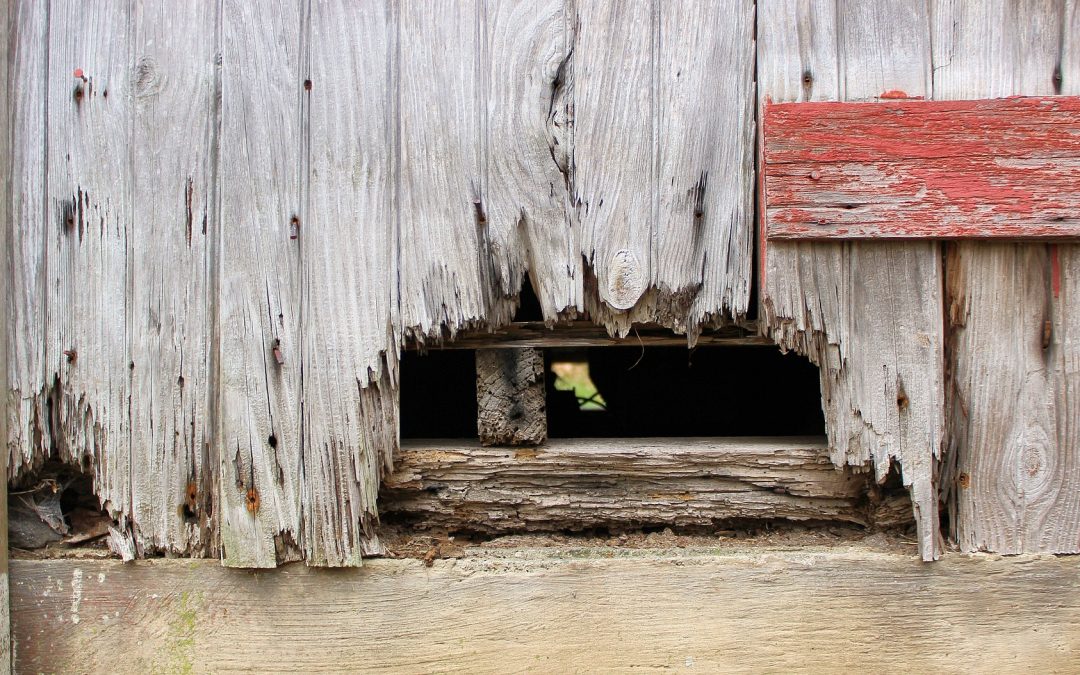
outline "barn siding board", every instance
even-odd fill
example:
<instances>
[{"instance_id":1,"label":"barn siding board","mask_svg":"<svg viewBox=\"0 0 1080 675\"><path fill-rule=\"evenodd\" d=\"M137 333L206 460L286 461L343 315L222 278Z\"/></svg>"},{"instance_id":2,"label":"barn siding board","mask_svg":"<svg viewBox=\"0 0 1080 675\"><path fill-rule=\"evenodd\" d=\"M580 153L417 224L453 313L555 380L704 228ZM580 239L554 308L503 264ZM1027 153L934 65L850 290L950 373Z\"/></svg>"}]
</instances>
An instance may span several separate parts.
<instances>
[{"instance_id":1,"label":"barn siding board","mask_svg":"<svg viewBox=\"0 0 1080 675\"><path fill-rule=\"evenodd\" d=\"M1029 551L1080 552L1080 438L1077 431L1077 388L1080 359L1079 326L1075 304L1080 268L1080 246L965 242L948 245L946 261L948 286L949 358L953 390L949 398L950 504L961 549L1019 553ZM1030 2L996 0L982 3L934 2L935 97L960 99L1026 95L1080 94L1080 19L1076 1Z\"/></svg>"},{"instance_id":2,"label":"barn siding board","mask_svg":"<svg viewBox=\"0 0 1080 675\"><path fill-rule=\"evenodd\" d=\"M582 239L581 248L595 292L586 294L586 308L593 318L623 336L634 322L655 322L694 338L701 327L744 315L748 304L752 238L753 134L753 4L703 2L651 3L580 3L573 59L574 147L572 179Z\"/></svg>"},{"instance_id":3,"label":"barn siding board","mask_svg":"<svg viewBox=\"0 0 1080 675\"><path fill-rule=\"evenodd\" d=\"M11 59L15 3L8 2L0 6L0 45L4 46L5 56L0 64L0 96L0 159L0 210L0 247L1 252L11 251L12 242L12 219L11 158L12 142ZM11 651L7 495L7 467L9 459L6 453L0 452L0 675L6 675L11 672L13 664ZM9 344L10 326L7 320L11 303L10 258L0 254L0 318L0 358L0 387L7 383L11 354ZM8 409L0 412L0 442L7 443L9 418Z\"/></svg>"},{"instance_id":4,"label":"barn siding board","mask_svg":"<svg viewBox=\"0 0 1080 675\"><path fill-rule=\"evenodd\" d=\"M894 459L900 462L904 483L912 493L922 558L931 560L938 555L938 519L934 467L943 436L941 252L937 243L798 243L775 241L764 247L761 309L764 329L780 346L805 354L821 368L821 389L833 462L858 466L872 463L879 481L885 477ZM917 3L838 0L834 2L764 3L758 8L759 101L869 100L896 89L914 97L931 94L929 17L927 7Z\"/></svg>"},{"instance_id":5,"label":"barn siding board","mask_svg":"<svg viewBox=\"0 0 1080 675\"><path fill-rule=\"evenodd\" d=\"M44 443L67 462L94 464L96 493L119 524L115 535L140 551L151 552L155 547L149 509L137 509L144 499L136 495L131 454L131 400L134 374L130 366L136 359L133 331L136 312L141 322L147 309L132 305L133 261L132 239L133 199L132 134L135 98L140 85L153 85L153 75L141 82L135 79L130 3L113 0L89 5L50 1L47 10L48 43L45 113L46 160L45 169L43 238L39 243L45 253L44 336L44 359L49 433Z\"/></svg>"},{"instance_id":6,"label":"barn siding board","mask_svg":"<svg viewBox=\"0 0 1080 675\"><path fill-rule=\"evenodd\" d=\"M317 2L310 6L310 35L307 42L307 71L301 93L306 151L303 158L305 198L299 216L302 281L303 450L303 550L309 563L324 565L357 565L364 547L377 547L373 538L379 480L392 461L397 439L396 400L397 231L394 216L396 169L394 153L396 89L394 45L396 39L457 40L457 29L443 20L458 13L405 4L399 8L403 15L423 11L434 23L395 31L393 3ZM438 129L437 120L421 116L423 126L414 140L426 142L441 134L448 143L466 145L474 135L453 127ZM446 170L443 180L467 177L449 165L424 158L419 151L401 162L404 171ZM458 65L454 53L403 45L401 58L436 59L438 64ZM431 184L413 186L429 200L428 208L445 207L451 196ZM402 77L407 80L422 71L428 78L435 63L418 62ZM426 225L451 237L455 231L444 222ZM445 82L430 91L455 91L453 84ZM461 155L463 148L455 148L450 154ZM437 26L446 33L430 32Z\"/></svg>"},{"instance_id":7,"label":"barn siding board","mask_svg":"<svg viewBox=\"0 0 1080 675\"><path fill-rule=\"evenodd\" d=\"M15 30L10 34L9 55L10 81L19 94L10 98L11 150L11 217L9 253L7 257L9 292L8 320L8 416L10 420L7 441L9 478L34 468L44 460L48 423L45 418L46 380L45 351L45 272L45 220L44 197L46 133L45 129L47 42L47 3L21 1L11 5Z\"/></svg>"},{"instance_id":8,"label":"barn siding board","mask_svg":"<svg viewBox=\"0 0 1080 675\"><path fill-rule=\"evenodd\" d=\"M215 147L218 139L217 10L190 3L175 6L171 0L159 0L132 6L133 56L131 167L155 167L154 171L134 169L131 191L131 227L128 242L131 372L131 485L138 546L144 551L204 554L213 543L209 506L215 489L208 442L211 306L215 291L211 286L214 197L217 184ZM90 97L99 96L96 83Z\"/></svg>"},{"instance_id":9,"label":"barn siding board","mask_svg":"<svg viewBox=\"0 0 1080 675\"><path fill-rule=\"evenodd\" d=\"M482 135L484 179L482 202L484 223L497 293L504 297L517 296L527 272L545 318L572 317L583 310L583 273L577 232L574 228L570 176L573 158L573 71L572 54L575 18L569 0L485 0L483 17L484 39L481 51L481 73L485 114Z\"/></svg>"},{"instance_id":10,"label":"barn siding board","mask_svg":"<svg viewBox=\"0 0 1080 675\"><path fill-rule=\"evenodd\" d=\"M222 4L221 43L220 221L214 220L218 228L218 298L216 426L212 442L217 459L217 496L215 503L224 565L244 567L273 567L279 559L298 558L301 535L301 262L299 241L291 238L301 206L301 145L300 102L303 89L300 59L302 2L228 0ZM249 491L258 497L258 509L249 508Z\"/></svg>"},{"instance_id":11,"label":"barn siding board","mask_svg":"<svg viewBox=\"0 0 1080 675\"><path fill-rule=\"evenodd\" d=\"M985 238L1080 238L1080 198L1073 189L1080 178L1080 137L1073 131L1080 122L1080 97L1026 97L972 101L891 101L887 103L811 103L765 104L764 132L767 173L764 189L768 239Z\"/></svg>"}]
</instances>

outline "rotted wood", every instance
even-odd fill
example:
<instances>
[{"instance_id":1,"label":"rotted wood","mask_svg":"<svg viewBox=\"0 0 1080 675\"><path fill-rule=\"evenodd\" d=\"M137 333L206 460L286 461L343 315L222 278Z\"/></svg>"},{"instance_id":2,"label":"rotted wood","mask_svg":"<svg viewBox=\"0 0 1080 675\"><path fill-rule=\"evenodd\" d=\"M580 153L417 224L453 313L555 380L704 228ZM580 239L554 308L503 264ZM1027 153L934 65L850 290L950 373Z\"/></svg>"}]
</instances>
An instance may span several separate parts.
<instances>
[{"instance_id":1,"label":"rotted wood","mask_svg":"<svg viewBox=\"0 0 1080 675\"><path fill-rule=\"evenodd\" d=\"M476 354L478 418L478 432L482 445L538 445L546 439L547 429L544 356L541 350L530 348L482 350Z\"/></svg>"},{"instance_id":2,"label":"rotted wood","mask_svg":"<svg viewBox=\"0 0 1080 675\"><path fill-rule=\"evenodd\" d=\"M764 104L765 202L769 239L1021 238L1080 238L1080 192L1074 189L1080 178L1080 97L1017 97L1013 98L960 101L895 100L874 103L816 102ZM892 97L905 96L899 91L885 93Z\"/></svg>"},{"instance_id":3,"label":"rotted wood","mask_svg":"<svg viewBox=\"0 0 1080 675\"><path fill-rule=\"evenodd\" d=\"M688 336L677 334L668 329L652 324L636 326L627 337L612 336L606 328L586 320L564 322L553 326L541 321L515 322L498 329L466 331L457 334L453 339L440 343L420 343L412 340L407 347L414 349L497 349L509 347L528 347L547 348L570 347L597 347L688 346ZM693 338L694 346L773 346L772 340L757 334L757 321L747 320L740 323L702 332Z\"/></svg>"},{"instance_id":4,"label":"rotted wood","mask_svg":"<svg viewBox=\"0 0 1080 675\"><path fill-rule=\"evenodd\" d=\"M720 521L742 518L841 521L867 525L868 517L865 501L870 483L868 476L834 468L822 439L788 438L731 438L621 439L560 439L529 449L487 448L459 441L413 443L402 448L394 472L384 479L380 505L381 514L401 516L429 528L496 533L658 525L683 526L710 526Z\"/></svg>"}]
</instances>

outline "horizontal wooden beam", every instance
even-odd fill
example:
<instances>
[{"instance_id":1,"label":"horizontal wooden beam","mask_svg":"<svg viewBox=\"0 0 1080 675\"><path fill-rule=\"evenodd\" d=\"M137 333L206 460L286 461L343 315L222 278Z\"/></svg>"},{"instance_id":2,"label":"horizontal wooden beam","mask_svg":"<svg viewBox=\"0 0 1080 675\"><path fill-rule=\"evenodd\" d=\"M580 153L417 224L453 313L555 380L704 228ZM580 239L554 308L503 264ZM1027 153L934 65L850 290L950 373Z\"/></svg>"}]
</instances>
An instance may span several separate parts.
<instances>
[{"instance_id":1,"label":"horizontal wooden beam","mask_svg":"<svg viewBox=\"0 0 1080 675\"><path fill-rule=\"evenodd\" d=\"M976 672L1022 671L1073 672L1080 657L1080 558L963 556L952 554L933 564L856 545L834 550L625 551L614 559L619 549L555 551L534 548L450 561L375 560L362 569L316 570L296 564L259 574L223 568L215 561L158 560L130 563L79 560L13 561L11 568L13 634L18 672L417 672L470 672L694 669L703 672L851 671Z\"/></svg>"},{"instance_id":2,"label":"horizontal wooden beam","mask_svg":"<svg viewBox=\"0 0 1080 675\"><path fill-rule=\"evenodd\" d=\"M868 476L834 468L823 439L787 438L620 438L612 439L552 439L539 448L489 448L463 441L409 442L402 447L393 473L384 479L380 500L381 514L404 517L427 528L493 533L576 530L600 527L627 528L653 525L708 526L730 519L782 519L842 521L866 525L868 518L867 494L870 487Z\"/></svg>"},{"instance_id":3,"label":"horizontal wooden beam","mask_svg":"<svg viewBox=\"0 0 1080 675\"><path fill-rule=\"evenodd\" d=\"M412 349L479 349L517 347L554 348L558 347L665 346L687 346L688 338L661 327L649 325L635 327L626 338L611 337L605 328L588 321L573 321L550 326L541 321L529 322L515 322L501 328L488 331L470 331L458 333L455 337L440 343L422 343L411 341L407 346ZM773 342L757 334L756 322L748 321L740 325L705 331L697 339L695 344L701 346L773 346Z\"/></svg>"},{"instance_id":4,"label":"horizontal wooden beam","mask_svg":"<svg viewBox=\"0 0 1080 675\"><path fill-rule=\"evenodd\" d=\"M968 101L899 100L876 103L842 103L822 102L766 104L764 111L765 194L767 232L770 239L989 238L1030 239L1080 239L1080 117L1080 97L1015 98Z\"/></svg>"}]
</instances>

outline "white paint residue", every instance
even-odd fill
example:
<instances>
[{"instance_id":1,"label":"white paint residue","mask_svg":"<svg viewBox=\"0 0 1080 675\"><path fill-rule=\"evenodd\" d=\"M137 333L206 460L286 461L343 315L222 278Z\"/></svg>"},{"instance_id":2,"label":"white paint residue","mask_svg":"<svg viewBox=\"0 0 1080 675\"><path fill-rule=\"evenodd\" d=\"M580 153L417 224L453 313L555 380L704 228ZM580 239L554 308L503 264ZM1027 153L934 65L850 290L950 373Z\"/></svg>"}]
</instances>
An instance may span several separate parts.
<instances>
[{"instance_id":1,"label":"white paint residue","mask_svg":"<svg viewBox=\"0 0 1080 675\"><path fill-rule=\"evenodd\" d=\"M98 583L104 583L106 577L104 573L99 573L97 577Z\"/></svg>"},{"instance_id":2,"label":"white paint residue","mask_svg":"<svg viewBox=\"0 0 1080 675\"><path fill-rule=\"evenodd\" d=\"M71 618L72 624L78 624L80 620L78 614L81 601L83 586L83 573L81 569L77 568L73 571L73 576L71 584L72 588Z\"/></svg>"}]
</instances>

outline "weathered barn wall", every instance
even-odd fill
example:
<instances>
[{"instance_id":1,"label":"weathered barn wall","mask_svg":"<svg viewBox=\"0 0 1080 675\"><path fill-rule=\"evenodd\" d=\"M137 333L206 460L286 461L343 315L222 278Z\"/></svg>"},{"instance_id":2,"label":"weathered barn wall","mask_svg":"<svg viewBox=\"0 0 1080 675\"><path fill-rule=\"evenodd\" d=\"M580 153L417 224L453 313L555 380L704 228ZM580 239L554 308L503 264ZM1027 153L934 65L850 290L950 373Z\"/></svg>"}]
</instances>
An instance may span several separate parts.
<instances>
[{"instance_id":1,"label":"weathered barn wall","mask_svg":"<svg viewBox=\"0 0 1080 675\"><path fill-rule=\"evenodd\" d=\"M950 354L949 439L951 504L960 546L965 550L990 550L1004 552L1080 552L1080 306L1080 247L1075 244L992 244L965 242L947 245L945 267ZM1080 3L989 0L977 3L935 2L934 53L940 55L934 82L936 97L961 99L1027 95L1080 94Z\"/></svg>"},{"instance_id":2,"label":"weathered barn wall","mask_svg":"<svg viewBox=\"0 0 1080 675\"><path fill-rule=\"evenodd\" d=\"M838 464L864 465L872 461L879 479L885 476L893 460L898 460L915 506L922 557L936 558L938 522L934 467L942 442L944 395L940 246L932 242L823 242L803 243L770 241L763 252L761 305L765 329L781 346L806 354L820 367L822 396L833 459ZM873 100L892 90L914 97L931 95L930 16L925 3L826 0L811 2L763 2L758 9L759 98L777 102L827 100Z\"/></svg>"},{"instance_id":3,"label":"weathered barn wall","mask_svg":"<svg viewBox=\"0 0 1080 675\"><path fill-rule=\"evenodd\" d=\"M96 490L118 522L112 544L126 554L222 555L227 565L266 566L297 557L324 565L352 565L373 548L377 487L396 450L396 355L406 336L434 341L468 327L508 323L528 271L548 321L588 312L613 331L624 335L632 322L651 321L688 333L744 315L749 305L752 261L754 23L752 2L612 3L465 1L433 3L364 2L83 3L15 2L13 66L13 200L10 477L25 480L53 451L94 473Z\"/></svg>"},{"instance_id":4,"label":"weathered barn wall","mask_svg":"<svg viewBox=\"0 0 1080 675\"><path fill-rule=\"evenodd\" d=\"M689 335L747 314L753 278L754 109L765 101L870 100L902 96L941 99L1080 92L1080 4L1074 0L939 1L873 0L644 0L640 2L451 0L434 3L316 1L131 2L15 1L9 34L11 171L8 283L9 477L27 481L51 453L93 472L97 492L117 521L112 544L125 554L220 555L228 565L263 567L298 558L320 565L357 565L377 544L377 489L397 450L397 355L406 337L429 342L510 321L527 272L548 321L584 314L622 336L637 322L655 322ZM1075 551L1080 545L1077 325L1068 303L1080 271L1075 245L896 242L772 243L759 251L760 310L767 335L819 364L832 460L886 474L896 460L913 495L923 558L937 555L939 490L949 499L964 549ZM937 457L947 444L947 464L939 477Z\"/></svg>"}]
</instances>

